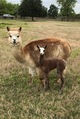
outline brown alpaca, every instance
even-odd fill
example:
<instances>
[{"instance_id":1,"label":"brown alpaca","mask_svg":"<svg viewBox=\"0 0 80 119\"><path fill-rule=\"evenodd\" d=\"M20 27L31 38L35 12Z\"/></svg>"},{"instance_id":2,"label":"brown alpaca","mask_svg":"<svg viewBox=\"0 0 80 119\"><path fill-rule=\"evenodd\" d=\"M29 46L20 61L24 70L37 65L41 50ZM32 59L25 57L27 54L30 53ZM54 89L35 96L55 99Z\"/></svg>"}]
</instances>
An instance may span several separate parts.
<instances>
[{"instance_id":1,"label":"brown alpaca","mask_svg":"<svg viewBox=\"0 0 80 119\"><path fill-rule=\"evenodd\" d=\"M65 60L67 60L71 53L71 48L68 42L60 39L54 38L49 38L38 40L32 41L28 43L28 44L23 47L22 48L21 32L21 28L22 30L21 26L19 29L10 29L8 26L7 29L9 36L8 40L12 47L11 48L11 53L14 55L15 59L21 63L25 64L28 67L30 76L31 76L31 80L32 78L37 71L38 73L39 67L38 69L39 57L39 52L37 47L36 46L38 45L43 46L47 45L47 48L45 52L45 56L43 57L48 58L61 58Z\"/></svg>"},{"instance_id":2,"label":"brown alpaca","mask_svg":"<svg viewBox=\"0 0 80 119\"><path fill-rule=\"evenodd\" d=\"M61 82L60 90L62 90L64 82L64 71L66 67L66 61L62 59L57 58L49 59L44 59L44 57L46 49L47 46L43 47L37 46L39 50L40 56L39 62L39 66L41 70L40 71L40 80L43 81L44 81L44 86L45 90L49 88L49 82L48 75L50 71L55 69L56 67L57 70L58 78L60 78Z\"/></svg>"}]
</instances>

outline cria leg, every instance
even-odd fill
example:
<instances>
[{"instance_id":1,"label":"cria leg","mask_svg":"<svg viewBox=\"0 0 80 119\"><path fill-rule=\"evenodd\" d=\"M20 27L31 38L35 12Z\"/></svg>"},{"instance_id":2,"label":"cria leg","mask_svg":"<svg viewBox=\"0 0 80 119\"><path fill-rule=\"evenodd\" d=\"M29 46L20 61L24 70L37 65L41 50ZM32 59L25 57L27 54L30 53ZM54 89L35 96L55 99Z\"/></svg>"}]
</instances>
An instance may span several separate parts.
<instances>
[{"instance_id":1,"label":"cria leg","mask_svg":"<svg viewBox=\"0 0 80 119\"><path fill-rule=\"evenodd\" d=\"M63 91L64 79L63 72L58 72L58 77L59 79L58 80L60 84L60 93L64 92Z\"/></svg>"},{"instance_id":2,"label":"cria leg","mask_svg":"<svg viewBox=\"0 0 80 119\"><path fill-rule=\"evenodd\" d=\"M46 75L46 74L42 72L41 76L40 74L40 79L42 86L46 92L49 88L49 82L48 75Z\"/></svg>"}]
</instances>

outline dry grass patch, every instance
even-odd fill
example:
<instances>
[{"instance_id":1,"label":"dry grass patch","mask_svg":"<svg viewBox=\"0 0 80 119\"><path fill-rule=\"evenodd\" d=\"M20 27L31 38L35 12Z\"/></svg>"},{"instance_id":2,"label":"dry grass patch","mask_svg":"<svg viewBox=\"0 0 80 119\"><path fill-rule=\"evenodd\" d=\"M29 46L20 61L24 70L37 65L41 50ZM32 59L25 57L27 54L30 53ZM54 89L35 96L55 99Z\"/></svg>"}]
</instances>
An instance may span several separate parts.
<instances>
[{"instance_id":1,"label":"dry grass patch","mask_svg":"<svg viewBox=\"0 0 80 119\"><path fill-rule=\"evenodd\" d=\"M80 67L80 23L78 22L62 22L56 21L30 22L15 20L0 20L0 25L2 25L0 28L0 119L79 119L80 117ZM7 25L11 27L17 27L22 26L23 30L22 29L22 34L23 46L27 43L32 40L37 40L42 38L51 37L56 37L68 40L70 42L72 49L72 53L68 61L68 70L66 75L65 82L64 91L62 95L59 94L58 89L59 91L59 86L56 82L56 74L52 72L49 77L50 77L50 89L48 92L44 92L42 88L40 86L38 77L34 77L33 85L29 86L28 81L28 75L26 66L23 65L18 63L14 58L10 52L11 49L8 43L7 38L7 34L6 27Z\"/></svg>"}]
</instances>

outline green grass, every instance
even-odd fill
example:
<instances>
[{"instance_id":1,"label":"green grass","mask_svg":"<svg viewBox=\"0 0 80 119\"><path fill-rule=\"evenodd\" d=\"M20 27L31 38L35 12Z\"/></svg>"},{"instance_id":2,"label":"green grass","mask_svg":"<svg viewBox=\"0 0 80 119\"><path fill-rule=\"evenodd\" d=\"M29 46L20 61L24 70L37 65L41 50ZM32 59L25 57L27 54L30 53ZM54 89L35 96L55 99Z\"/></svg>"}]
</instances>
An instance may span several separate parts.
<instances>
[{"instance_id":1,"label":"green grass","mask_svg":"<svg viewBox=\"0 0 80 119\"><path fill-rule=\"evenodd\" d=\"M7 118L5 119L11 118L18 119L16 118L24 119L22 118L28 119L26 118L35 119L66 119L70 118L78 119L79 117L79 113L80 109L79 106L80 102L79 95L79 86L77 82L72 80L71 77L68 76L68 78L65 85L64 92L62 95L59 94L58 89L57 83L56 82L54 86L54 80L51 80L50 83L50 91L46 92L43 92L43 88L42 90L39 86L39 81L35 80L31 86L28 85L28 79L25 73L20 75L17 75L18 72L13 72L10 77L3 77L2 82L1 80L0 89L1 94L0 98L1 98L0 104L1 102L0 109L0 118ZM24 78L23 76L24 74Z\"/></svg>"},{"instance_id":2,"label":"green grass","mask_svg":"<svg viewBox=\"0 0 80 119\"><path fill-rule=\"evenodd\" d=\"M80 56L80 48L77 48L73 49L73 50L71 54L71 57L74 59L78 57L76 56Z\"/></svg>"},{"instance_id":3,"label":"green grass","mask_svg":"<svg viewBox=\"0 0 80 119\"><path fill-rule=\"evenodd\" d=\"M78 22L67 22L53 21L31 22L15 20L0 20L0 119L79 119L80 117L80 40L76 40L80 38L80 23ZM65 79L65 83L64 90L62 95L59 94L59 85L56 81L56 75L55 71L51 72L49 76L50 82L50 90L46 92L44 92L44 91L40 84L39 80L37 76L34 77L33 84L29 86L29 77L28 75L26 66L22 65L15 61L15 60L10 52L10 47L7 40L8 34L7 36L6 27L7 25L11 27L17 27L21 26L23 27L22 34L23 45L24 45L28 42L34 39L40 39L42 38L55 36L64 39L68 40L70 43L72 48L72 52L67 64L68 66L67 73ZM75 30L78 29L78 31Z\"/></svg>"}]
</instances>

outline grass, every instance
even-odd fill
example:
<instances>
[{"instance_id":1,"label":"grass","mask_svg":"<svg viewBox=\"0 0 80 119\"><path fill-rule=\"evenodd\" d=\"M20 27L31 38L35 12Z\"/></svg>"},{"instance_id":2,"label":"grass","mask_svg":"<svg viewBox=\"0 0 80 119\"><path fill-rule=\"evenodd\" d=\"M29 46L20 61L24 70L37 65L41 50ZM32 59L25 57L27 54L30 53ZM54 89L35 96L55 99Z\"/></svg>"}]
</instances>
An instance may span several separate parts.
<instances>
[{"instance_id":1,"label":"grass","mask_svg":"<svg viewBox=\"0 0 80 119\"><path fill-rule=\"evenodd\" d=\"M79 119L80 117L80 22L69 22L51 21L31 22L15 20L0 20L0 119ZM51 72L49 77L50 79L50 90L46 92L45 93L41 87L40 88L40 83L37 77L38 76L34 77L33 84L30 86L28 83L29 79L28 78L27 67L21 64L20 64L15 60L10 51L10 47L7 40L8 35L6 30L6 26L14 27L18 27L22 26L23 30L22 29L22 34L23 46L30 41L48 37L56 37L68 40L70 43L72 48L72 52L70 57L68 61L68 67L65 82L64 91L62 95L59 94L58 89L59 91L59 86L56 82L56 76L55 72Z\"/></svg>"}]
</instances>

